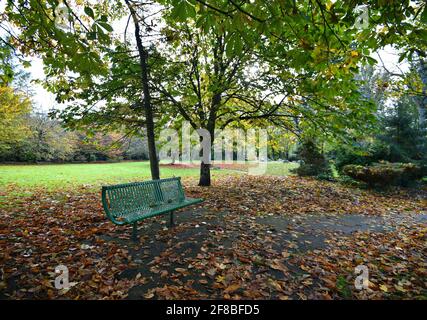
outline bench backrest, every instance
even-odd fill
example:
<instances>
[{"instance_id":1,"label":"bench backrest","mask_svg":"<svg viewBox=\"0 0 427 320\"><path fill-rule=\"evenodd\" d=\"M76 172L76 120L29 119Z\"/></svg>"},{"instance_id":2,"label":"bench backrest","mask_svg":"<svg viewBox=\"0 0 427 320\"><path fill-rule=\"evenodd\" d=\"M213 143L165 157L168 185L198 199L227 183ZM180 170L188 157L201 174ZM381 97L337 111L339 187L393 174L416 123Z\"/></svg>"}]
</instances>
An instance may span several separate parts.
<instances>
[{"instance_id":1,"label":"bench backrest","mask_svg":"<svg viewBox=\"0 0 427 320\"><path fill-rule=\"evenodd\" d=\"M102 187L102 200L106 214L115 219L137 211L143 212L145 211L149 212L154 208L166 204L172 204L179 203L185 200L185 197L179 176L178 178L173 178L147 181L107 186Z\"/></svg>"}]
</instances>

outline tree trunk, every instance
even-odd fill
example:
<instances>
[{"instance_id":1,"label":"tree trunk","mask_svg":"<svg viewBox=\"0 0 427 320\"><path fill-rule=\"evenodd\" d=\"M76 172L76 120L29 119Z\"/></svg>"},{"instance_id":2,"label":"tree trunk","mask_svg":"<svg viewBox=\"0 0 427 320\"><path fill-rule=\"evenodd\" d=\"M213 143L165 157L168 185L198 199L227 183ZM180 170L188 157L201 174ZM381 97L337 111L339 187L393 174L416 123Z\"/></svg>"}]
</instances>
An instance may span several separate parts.
<instances>
[{"instance_id":1,"label":"tree trunk","mask_svg":"<svg viewBox=\"0 0 427 320\"><path fill-rule=\"evenodd\" d=\"M210 186L211 184L211 179L210 170L211 166L210 162L205 164L202 157L200 168L200 171L199 186ZM213 158L212 157L212 150L214 133L214 129L211 124L208 129L209 133L211 137L211 142L209 159ZM202 142L202 138L200 135L200 142ZM201 149L202 153L203 151L203 146Z\"/></svg>"},{"instance_id":2,"label":"tree trunk","mask_svg":"<svg viewBox=\"0 0 427 320\"><path fill-rule=\"evenodd\" d=\"M421 78L423 85L422 91L422 95L418 98L419 104L418 102L419 116L419 121L421 126L423 126L426 121L427 103L427 60L424 59L419 55L420 64L418 72Z\"/></svg>"},{"instance_id":3,"label":"tree trunk","mask_svg":"<svg viewBox=\"0 0 427 320\"><path fill-rule=\"evenodd\" d=\"M207 129L210 135L211 139L211 143L210 161L212 157L212 146L214 145L215 133L216 118L217 114L217 109L221 101L221 93L215 93L212 98L211 107L212 105L207 125ZM200 173L199 186L211 186L211 177L210 170L211 166L210 162L206 164L202 159L200 169Z\"/></svg>"},{"instance_id":4,"label":"tree trunk","mask_svg":"<svg viewBox=\"0 0 427 320\"><path fill-rule=\"evenodd\" d=\"M135 27L135 38L139 54L141 71L141 81L143 89L143 105L146 121L147 140L148 146L150 165L152 179L155 180L160 179L159 166L156 150L155 140L154 123L153 112L151 103L151 99L149 85L148 57L148 53L142 44L140 32L139 21L136 13L134 7L130 4L129 0L125 0L126 3L131 13Z\"/></svg>"},{"instance_id":5,"label":"tree trunk","mask_svg":"<svg viewBox=\"0 0 427 320\"><path fill-rule=\"evenodd\" d=\"M199 186L210 186L211 184L211 180L210 169L211 165L210 164L206 164L202 162L200 168L200 173Z\"/></svg>"}]
</instances>

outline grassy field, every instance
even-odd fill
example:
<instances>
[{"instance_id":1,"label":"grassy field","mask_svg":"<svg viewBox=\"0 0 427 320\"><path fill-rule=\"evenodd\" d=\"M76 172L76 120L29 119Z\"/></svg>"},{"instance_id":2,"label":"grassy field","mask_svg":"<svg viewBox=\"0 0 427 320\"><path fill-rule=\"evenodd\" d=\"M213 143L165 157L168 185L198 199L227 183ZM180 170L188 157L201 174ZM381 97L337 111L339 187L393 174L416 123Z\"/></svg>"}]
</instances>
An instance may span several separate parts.
<instances>
[{"instance_id":1,"label":"grassy field","mask_svg":"<svg viewBox=\"0 0 427 320\"><path fill-rule=\"evenodd\" d=\"M0 186L13 185L28 187L38 186L52 188L61 187L65 186L110 184L149 179L151 175L148 162L123 162L119 163L105 163L83 164L66 164L44 165L6 165L0 166ZM186 169L172 169L168 167L161 167L161 173L162 177L184 176L196 176L199 172L196 168Z\"/></svg>"},{"instance_id":2,"label":"grassy field","mask_svg":"<svg viewBox=\"0 0 427 320\"><path fill-rule=\"evenodd\" d=\"M98 186L104 184L112 184L150 179L151 176L148 162L122 162L118 163L71 164L31 165L0 165L0 188L7 186L27 187L45 187L50 189L88 185ZM174 167L170 166L161 166L161 177L164 178L176 176L187 177L198 177L200 169L196 166L190 167L183 167L178 165ZM268 164L267 174L276 175L290 175L289 169L296 167L297 164L272 162ZM212 170L213 177L224 174L236 174L236 170L221 169L219 170Z\"/></svg>"},{"instance_id":3,"label":"grassy field","mask_svg":"<svg viewBox=\"0 0 427 320\"><path fill-rule=\"evenodd\" d=\"M274 162L269 162L267 166L267 173L265 174L269 175L284 176L293 175L290 170L297 168L299 165L296 163L288 162L290 163Z\"/></svg>"}]
</instances>

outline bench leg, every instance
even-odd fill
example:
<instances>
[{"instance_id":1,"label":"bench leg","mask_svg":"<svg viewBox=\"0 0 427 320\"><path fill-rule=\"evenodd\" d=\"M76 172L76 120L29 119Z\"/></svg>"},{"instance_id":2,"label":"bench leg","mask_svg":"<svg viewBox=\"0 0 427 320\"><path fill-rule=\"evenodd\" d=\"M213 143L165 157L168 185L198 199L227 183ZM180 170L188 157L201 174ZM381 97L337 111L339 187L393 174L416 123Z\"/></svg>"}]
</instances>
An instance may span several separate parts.
<instances>
[{"instance_id":1,"label":"bench leg","mask_svg":"<svg viewBox=\"0 0 427 320\"><path fill-rule=\"evenodd\" d=\"M171 211L170 214L170 227L173 227L174 226L173 211Z\"/></svg>"},{"instance_id":2,"label":"bench leg","mask_svg":"<svg viewBox=\"0 0 427 320\"><path fill-rule=\"evenodd\" d=\"M133 223L132 234L132 241L137 242L138 238L137 233L137 223L135 222Z\"/></svg>"}]
</instances>

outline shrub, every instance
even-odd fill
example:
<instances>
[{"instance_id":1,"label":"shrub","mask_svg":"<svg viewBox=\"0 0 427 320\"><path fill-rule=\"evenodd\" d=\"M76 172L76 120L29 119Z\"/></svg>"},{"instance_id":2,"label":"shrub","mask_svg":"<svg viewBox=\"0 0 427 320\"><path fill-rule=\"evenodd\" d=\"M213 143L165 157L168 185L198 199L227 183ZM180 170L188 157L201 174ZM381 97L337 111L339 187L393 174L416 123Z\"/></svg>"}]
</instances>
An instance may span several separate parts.
<instances>
[{"instance_id":1,"label":"shrub","mask_svg":"<svg viewBox=\"0 0 427 320\"><path fill-rule=\"evenodd\" d=\"M335 161L335 165L340 172L344 166L354 164L359 165L366 166L384 159L388 159L388 147L383 143L375 141L371 143L370 142L358 143L350 146L346 145L340 145L335 148L333 152L331 152L331 156Z\"/></svg>"},{"instance_id":2,"label":"shrub","mask_svg":"<svg viewBox=\"0 0 427 320\"><path fill-rule=\"evenodd\" d=\"M313 139L305 139L298 148L296 153L301 162L299 167L291 171L296 173L300 176L315 176L320 177L324 179L327 178L332 177L332 172L330 168L330 165L325 157L321 152L316 143Z\"/></svg>"},{"instance_id":3,"label":"shrub","mask_svg":"<svg viewBox=\"0 0 427 320\"><path fill-rule=\"evenodd\" d=\"M370 166L352 165L348 165L343 168L343 173L356 180L364 182L371 186L380 186L395 185L406 186L413 182L422 178L426 173L426 168L413 163L392 163L382 162Z\"/></svg>"}]
</instances>

